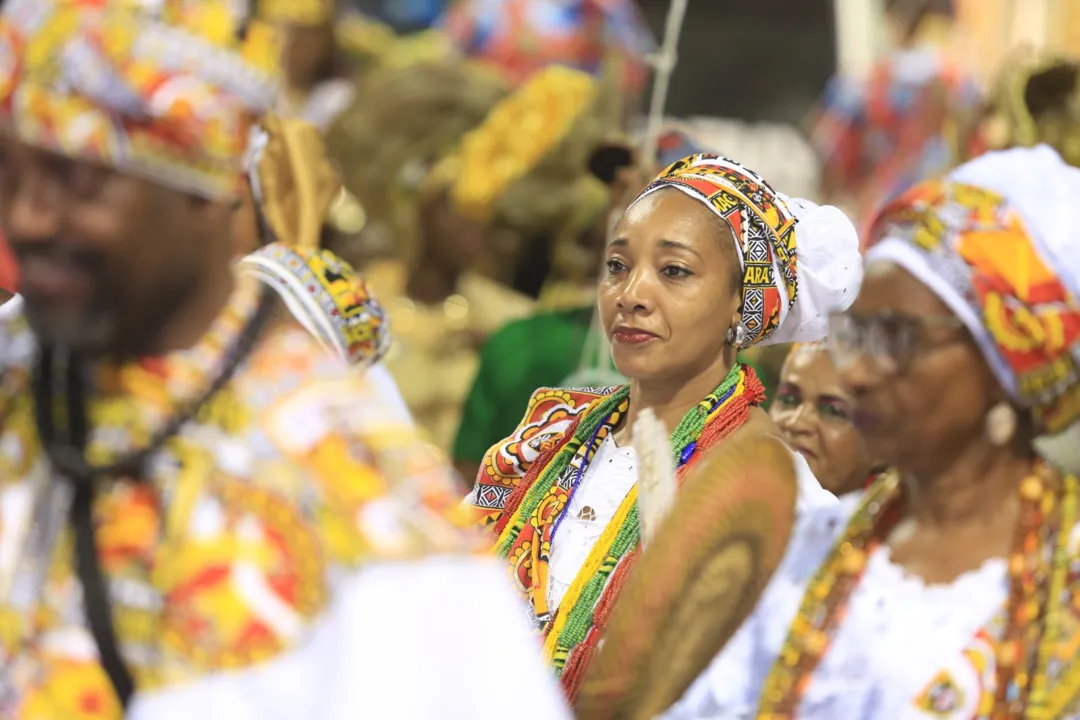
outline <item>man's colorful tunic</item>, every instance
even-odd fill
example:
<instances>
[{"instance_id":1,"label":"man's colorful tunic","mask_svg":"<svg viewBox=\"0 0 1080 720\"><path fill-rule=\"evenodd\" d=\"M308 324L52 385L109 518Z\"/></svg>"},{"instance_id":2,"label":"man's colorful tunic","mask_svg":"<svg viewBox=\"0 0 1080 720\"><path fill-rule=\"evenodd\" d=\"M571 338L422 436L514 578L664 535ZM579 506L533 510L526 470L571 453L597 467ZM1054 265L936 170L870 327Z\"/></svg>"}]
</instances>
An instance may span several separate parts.
<instances>
[{"instance_id":1,"label":"man's colorful tunic","mask_svg":"<svg viewBox=\"0 0 1080 720\"><path fill-rule=\"evenodd\" d=\"M247 668L300 646L310 624L322 614L340 578L371 561L413 557L466 547L452 517L459 512L445 473L416 440L409 425L391 420L366 382L296 324L275 325L224 388L147 463L142 477L109 478L98 485L94 510L100 562L111 592L113 618L120 649L140 691L179 685L217 672ZM121 711L84 623L81 587L73 569L73 547L65 524L71 486L52 472L38 444L29 385L35 343L21 314L0 327L0 586L0 716L23 718L120 718ZM198 395L219 370L223 355L256 306L257 282L242 285L204 340L188 351L117 367L98 364L89 411L92 429L86 457L94 464L105 463L144 443L175 411L177 399Z\"/></svg>"}]
</instances>

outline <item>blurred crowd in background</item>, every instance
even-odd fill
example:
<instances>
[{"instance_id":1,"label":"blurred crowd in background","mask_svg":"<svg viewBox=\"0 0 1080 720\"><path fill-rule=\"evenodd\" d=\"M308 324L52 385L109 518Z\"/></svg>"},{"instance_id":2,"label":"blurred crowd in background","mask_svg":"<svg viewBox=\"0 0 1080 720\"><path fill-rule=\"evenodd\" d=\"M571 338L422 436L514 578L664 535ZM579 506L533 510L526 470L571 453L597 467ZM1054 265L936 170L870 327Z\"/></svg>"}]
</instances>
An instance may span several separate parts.
<instances>
[{"instance_id":1,"label":"blurred crowd in background","mask_svg":"<svg viewBox=\"0 0 1080 720\"><path fill-rule=\"evenodd\" d=\"M751 3L690 2L679 42L655 160L644 158L645 118L669 2L657 0L262 0L257 12L283 29L287 40L282 62L288 87L279 113L305 119L321 129L347 192L335 202L321 233L324 244L361 271L389 313L394 339L386 361L412 413L431 442L452 458L464 478L472 479L485 450L515 427L520 410L535 387L576 382L611 385L618 380L593 317L594 285L610 220L662 164L697 150L732 155L794 195L841 206L864 231L879 207L918 180L936 176L988 149L1048 141L1070 162L1080 162L1080 101L1073 53L1080 53L1080 3L1061 0L761 0ZM775 402L786 347L748 355ZM17 292L17 271L7 254L0 256L0 287ZM550 72L552 68L572 67L581 74Z\"/></svg>"},{"instance_id":2,"label":"blurred crowd in background","mask_svg":"<svg viewBox=\"0 0 1080 720\"><path fill-rule=\"evenodd\" d=\"M456 3L394 1L333 7L313 1L266 3L266 13L279 13L292 38L285 60L294 111L326 129L330 152L357 204L327 230L329 246L364 272L389 311L396 342L387 361L410 408L431 438L470 480L487 448L514 429L522 405L537 386L562 384L583 369L596 384L613 382L601 335L592 332L592 291L609 216L657 169L637 163L657 47L669 5L661 0L464 0ZM883 203L920 179L935 177L986 149L1048 140L1069 160L1079 161L1077 70L1070 53L1080 51L1080 2L992 0L763 0L753 3L690 2L665 109L665 139L658 163L696 149L735 156L792 194L842 206L863 229ZM518 177L494 204L485 227L442 211L425 196L422 179L469 132L522 156ZM537 83L538 108L506 109L500 122L492 112L506 95L548 65L575 67L591 75L596 87L585 101L556 74ZM773 401L786 348L751 356ZM529 132L530 112L560 123L555 129Z\"/></svg>"}]
</instances>

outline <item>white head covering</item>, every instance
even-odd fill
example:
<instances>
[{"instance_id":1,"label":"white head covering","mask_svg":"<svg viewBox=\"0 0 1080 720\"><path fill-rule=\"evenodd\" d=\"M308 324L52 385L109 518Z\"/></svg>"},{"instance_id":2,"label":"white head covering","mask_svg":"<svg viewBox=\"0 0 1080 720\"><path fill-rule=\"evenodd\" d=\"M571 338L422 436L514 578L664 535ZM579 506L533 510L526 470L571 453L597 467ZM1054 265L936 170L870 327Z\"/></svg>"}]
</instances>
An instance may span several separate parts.
<instances>
[{"instance_id":1,"label":"white head covering","mask_svg":"<svg viewBox=\"0 0 1080 720\"><path fill-rule=\"evenodd\" d=\"M866 264L884 260L900 265L935 293L968 328L1001 385L1017 404L1032 409L1037 419L1051 431L1077 433L1077 402L1080 398L1080 339L1075 331L1080 321L1080 259L1075 208L1080 198L1080 170L1065 163L1052 148L1042 145L989 153L957 168L939 186L931 183L918 186L896 203L896 213L888 208L880 224L884 237L867 251ZM1039 444L1054 454L1078 441Z\"/></svg>"},{"instance_id":2,"label":"white head covering","mask_svg":"<svg viewBox=\"0 0 1080 720\"><path fill-rule=\"evenodd\" d=\"M852 223L839 209L776 193L762 177L734 161L702 152L674 163L640 194L634 203L663 188L674 188L703 203L731 228L743 276L743 322L747 336L741 347L820 340L826 335L829 315L847 309L855 300L863 276L857 233Z\"/></svg>"},{"instance_id":3,"label":"white head covering","mask_svg":"<svg viewBox=\"0 0 1080 720\"><path fill-rule=\"evenodd\" d=\"M823 340L827 333L829 315L847 310L856 299L863 277L863 269L857 233L852 222L839 208L829 205L820 206L806 199L785 196L781 194L798 221L796 230L798 257L798 295L794 306L774 335L762 343L763 345L793 342L813 342Z\"/></svg>"},{"instance_id":4,"label":"white head covering","mask_svg":"<svg viewBox=\"0 0 1080 720\"><path fill-rule=\"evenodd\" d=\"M1080 297L1080 237L1077 233L1077 204L1080 199L1080 170L1064 162L1055 150L1044 144L1031 148L1018 148L985 154L955 169L948 177L948 181L972 185L991 190L1006 198L1022 219L1032 241L1063 283L1075 297Z\"/></svg>"}]
</instances>

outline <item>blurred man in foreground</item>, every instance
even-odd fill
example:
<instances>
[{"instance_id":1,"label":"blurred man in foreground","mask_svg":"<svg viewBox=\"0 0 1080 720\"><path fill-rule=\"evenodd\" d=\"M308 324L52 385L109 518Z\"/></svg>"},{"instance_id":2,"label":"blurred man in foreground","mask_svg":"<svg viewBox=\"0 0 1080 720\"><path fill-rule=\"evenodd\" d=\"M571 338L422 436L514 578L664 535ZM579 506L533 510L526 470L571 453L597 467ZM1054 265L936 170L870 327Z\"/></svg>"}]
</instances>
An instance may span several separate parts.
<instances>
[{"instance_id":1,"label":"blurred man in foreground","mask_svg":"<svg viewBox=\"0 0 1080 720\"><path fill-rule=\"evenodd\" d=\"M487 657L468 658L472 630L452 621L467 607L492 607L498 633L523 636L510 646L536 670L494 681L507 700L527 691L536 718L559 717L563 711L519 625L499 571L471 557L472 540L459 528L447 474L342 358L326 352L299 323L283 320L278 296L257 279L235 276L232 224L249 124L275 103L277 48L267 28L232 14L235 3L176 0L153 11L118 0L9 0L0 20L0 126L0 221L20 264L22 301L0 325L0 716L23 718L318 717L495 718L504 704L468 674Z\"/></svg>"}]
</instances>

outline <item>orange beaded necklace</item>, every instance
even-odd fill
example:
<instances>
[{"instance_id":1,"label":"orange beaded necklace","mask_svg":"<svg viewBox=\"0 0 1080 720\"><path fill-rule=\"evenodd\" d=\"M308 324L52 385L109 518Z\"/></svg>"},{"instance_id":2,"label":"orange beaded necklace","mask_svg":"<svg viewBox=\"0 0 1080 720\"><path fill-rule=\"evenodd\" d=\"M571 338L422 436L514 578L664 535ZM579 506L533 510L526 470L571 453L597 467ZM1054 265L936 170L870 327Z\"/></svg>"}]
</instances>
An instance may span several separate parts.
<instances>
[{"instance_id":1,"label":"orange beaded necklace","mask_svg":"<svg viewBox=\"0 0 1080 720\"><path fill-rule=\"evenodd\" d=\"M991 716L994 720L1047 717L1047 676L1053 646L1058 640L1065 586L1069 568L1068 537L1077 519L1077 478L1068 476L1059 490L1047 482L1051 472L1042 464L1020 484L1021 511L1013 550L1008 559L1010 590L1006 611L1006 624L996 656L996 696ZM887 473L869 489L843 533L809 585L778 658L764 684L758 718L795 717L800 704L845 615L852 590L860 582L870 557L902 517L905 497L898 474Z\"/></svg>"}]
</instances>

